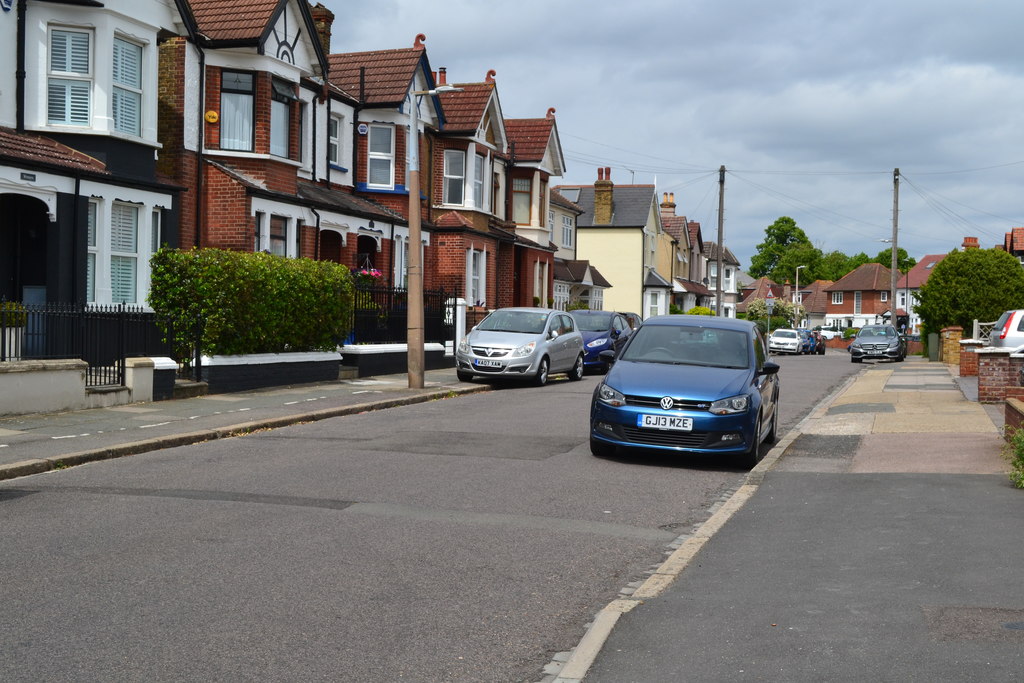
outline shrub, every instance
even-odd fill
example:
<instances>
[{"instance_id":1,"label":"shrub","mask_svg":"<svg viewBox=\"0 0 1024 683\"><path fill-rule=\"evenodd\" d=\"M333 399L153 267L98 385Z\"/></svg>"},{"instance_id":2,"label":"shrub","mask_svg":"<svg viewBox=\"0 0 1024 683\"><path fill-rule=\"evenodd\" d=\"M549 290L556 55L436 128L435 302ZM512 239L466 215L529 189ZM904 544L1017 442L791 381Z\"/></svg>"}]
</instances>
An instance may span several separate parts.
<instances>
[{"instance_id":1,"label":"shrub","mask_svg":"<svg viewBox=\"0 0 1024 683\"><path fill-rule=\"evenodd\" d=\"M574 300L569 303L566 308L567 311L578 310L589 310L589 304L585 302L578 300Z\"/></svg>"},{"instance_id":2,"label":"shrub","mask_svg":"<svg viewBox=\"0 0 1024 683\"><path fill-rule=\"evenodd\" d=\"M846 341L855 337L860 328L850 327L852 328L847 328L843 330L842 338Z\"/></svg>"},{"instance_id":3,"label":"shrub","mask_svg":"<svg viewBox=\"0 0 1024 683\"><path fill-rule=\"evenodd\" d=\"M176 352L187 358L201 320L201 349L207 354L241 354L333 350L346 337L351 320L353 293L352 276L347 268L330 262L286 258L263 253L249 253L210 249L175 250L161 249L151 257L152 282L149 302L159 317L170 322Z\"/></svg>"},{"instance_id":4,"label":"shrub","mask_svg":"<svg viewBox=\"0 0 1024 683\"><path fill-rule=\"evenodd\" d=\"M1011 468L1009 475L1011 481L1015 487L1024 489L1024 429L1013 429L1012 427L1007 429L1008 442L1003 446L1003 455L1010 462Z\"/></svg>"},{"instance_id":5,"label":"shrub","mask_svg":"<svg viewBox=\"0 0 1024 683\"><path fill-rule=\"evenodd\" d=\"M20 302L10 301L0 301L0 321L7 327L24 327L27 322L27 316L25 307Z\"/></svg>"},{"instance_id":6,"label":"shrub","mask_svg":"<svg viewBox=\"0 0 1024 683\"><path fill-rule=\"evenodd\" d=\"M706 307L700 306L696 306L686 311L686 315L701 315L708 316L713 315L711 309Z\"/></svg>"}]
</instances>

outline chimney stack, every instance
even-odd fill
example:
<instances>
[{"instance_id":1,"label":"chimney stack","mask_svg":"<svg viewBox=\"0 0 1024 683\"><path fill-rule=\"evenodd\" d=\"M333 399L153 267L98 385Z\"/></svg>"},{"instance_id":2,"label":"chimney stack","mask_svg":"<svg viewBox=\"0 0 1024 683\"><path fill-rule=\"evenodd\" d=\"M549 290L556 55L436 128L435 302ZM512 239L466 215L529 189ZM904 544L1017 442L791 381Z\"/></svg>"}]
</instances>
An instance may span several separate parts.
<instances>
[{"instance_id":1,"label":"chimney stack","mask_svg":"<svg viewBox=\"0 0 1024 683\"><path fill-rule=\"evenodd\" d=\"M663 193L663 200L660 206L660 212L662 217L674 217L676 214L676 204L674 200L674 193Z\"/></svg>"},{"instance_id":2,"label":"chimney stack","mask_svg":"<svg viewBox=\"0 0 1024 683\"><path fill-rule=\"evenodd\" d=\"M322 47L325 54L331 54L331 40L332 26L335 16L333 12L320 3L318 3L310 8L311 15Z\"/></svg>"},{"instance_id":3,"label":"chimney stack","mask_svg":"<svg viewBox=\"0 0 1024 683\"><path fill-rule=\"evenodd\" d=\"M972 249L979 249L979 242L977 237L965 237L962 246L963 250Z\"/></svg>"},{"instance_id":4,"label":"chimney stack","mask_svg":"<svg viewBox=\"0 0 1024 683\"><path fill-rule=\"evenodd\" d=\"M610 167L598 168L598 179L594 185L594 225L607 225L612 223L613 213L613 184L611 180L611 171Z\"/></svg>"},{"instance_id":5,"label":"chimney stack","mask_svg":"<svg viewBox=\"0 0 1024 683\"><path fill-rule=\"evenodd\" d=\"M439 67L437 77L437 81L436 85L438 86L447 85L446 74L446 67Z\"/></svg>"}]
</instances>

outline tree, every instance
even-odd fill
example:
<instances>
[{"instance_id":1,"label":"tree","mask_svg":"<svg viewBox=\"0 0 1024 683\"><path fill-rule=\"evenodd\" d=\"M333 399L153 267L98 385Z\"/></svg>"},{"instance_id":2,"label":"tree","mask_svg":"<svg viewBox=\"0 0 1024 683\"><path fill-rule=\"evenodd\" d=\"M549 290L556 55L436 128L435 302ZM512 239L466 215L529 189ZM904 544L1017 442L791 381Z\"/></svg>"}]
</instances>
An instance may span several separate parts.
<instances>
[{"instance_id":1,"label":"tree","mask_svg":"<svg viewBox=\"0 0 1024 683\"><path fill-rule=\"evenodd\" d=\"M804 264L795 261L798 257L795 253L809 248L816 251L803 230L799 228L792 218L784 216L778 219L770 226L765 229L765 240L757 245L757 252L751 259L749 274L753 277L772 277L788 269L792 272L795 266Z\"/></svg>"},{"instance_id":2,"label":"tree","mask_svg":"<svg viewBox=\"0 0 1024 683\"><path fill-rule=\"evenodd\" d=\"M1004 310L1024 308L1024 270L1018 260L1005 251L994 249L969 249L964 251L954 251L936 265L918 296L919 303L915 309L921 316L925 333L936 332L947 326L957 325L970 330L974 320L995 320Z\"/></svg>"},{"instance_id":3,"label":"tree","mask_svg":"<svg viewBox=\"0 0 1024 683\"><path fill-rule=\"evenodd\" d=\"M822 279L836 281L852 271L850 264L850 257L839 251L832 251L822 257L818 265L817 275L818 279Z\"/></svg>"},{"instance_id":4,"label":"tree","mask_svg":"<svg viewBox=\"0 0 1024 683\"><path fill-rule=\"evenodd\" d=\"M902 248L897 248L897 268L902 274L907 272L917 263L916 259L910 257L906 251ZM879 263L883 265L887 268L891 268L892 260L892 252L891 247L882 251L873 259L869 262Z\"/></svg>"}]
</instances>

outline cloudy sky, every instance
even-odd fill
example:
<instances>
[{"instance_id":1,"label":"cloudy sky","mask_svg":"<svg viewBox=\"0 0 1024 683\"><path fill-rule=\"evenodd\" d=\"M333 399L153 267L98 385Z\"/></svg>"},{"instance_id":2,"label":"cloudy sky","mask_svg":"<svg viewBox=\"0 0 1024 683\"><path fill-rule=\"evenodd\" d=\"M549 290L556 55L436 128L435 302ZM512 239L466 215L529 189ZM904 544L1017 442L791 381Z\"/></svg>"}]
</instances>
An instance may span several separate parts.
<instances>
[{"instance_id":1,"label":"cloudy sky","mask_svg":"<svg viewBox=\"0 0 1024 683\"><path fill-rule=\"evenodd\" d=\"M816 246L826 251L879 253L892 233L893 170L900 168L899 245L916 258L957 248L965 235L977 236L983 246L994 246L1011 227L1024 225L1024 146L1020 127L1024 108L1024 52L1019 48L1024 6L1020 0L861 0L854 2L719 0L634 0L628 3L599 0L381 0L371 3L321 0L335 12L333 53L407 47L423 32L432 69L447 67L449 82L478 82L493 68L505 117L541 117L554 106L567 167L563 184L592 183L598 166L611 166L614 182L655 184L659 193L674 192L679 214L701 222L705 240L718 237L718 167L726 166L724 239L746 268L767 227L781 216L792 216Z\"/></svg>"}]
</instances>

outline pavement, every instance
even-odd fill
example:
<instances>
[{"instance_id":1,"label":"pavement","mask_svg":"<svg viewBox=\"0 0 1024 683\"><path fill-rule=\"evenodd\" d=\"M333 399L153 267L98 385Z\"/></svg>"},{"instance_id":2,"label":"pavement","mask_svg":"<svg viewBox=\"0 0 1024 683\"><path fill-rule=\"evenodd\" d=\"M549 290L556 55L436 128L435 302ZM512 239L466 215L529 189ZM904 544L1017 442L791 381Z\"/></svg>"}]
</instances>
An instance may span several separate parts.
<instances>
[{"instance_id":1,"label":"pavement","mask_svg":"<svg viewBox=\"0 0 1024 683\"><path fill-rule=\"evenodd\" d=\"M425 371L423 389L409 389L407 374L390 375L226 394L212 394L196 397L49 414L35 414L0 418L0 480L13 478L95 461L195 443L294 424L489 390L489 385L463 383L458 380L454 368Z\"/></svg>"},{"instance_id":2,"label":"pavement","mask_svg":"<svg viewBox=\"0 0 1024 683\"><path fill-rule=\"evenodd\" d=\"M694 534L678 539L679 548L635 590L627 589L595 617L582 641L550 679L559 683L634 683L686 681L1021 681L1024 670L1024 530L1024 491L1012 488L1002 454L1002 407L977 404L976 378L959 378L954 369L913 356L903 363L869 364L787 434L743 484Z\"/></svg>"},{"instance_id":3,"label":"pavement","mask_svg":"<svg viewBox=\"0 0 1024 683\"><path fill-rule=\"evenodd\" d=\"M686 680L901 681L1020 680L1024 665L1024 531L1024 492L1011 487L1002 451L1002 407L978 404L976 378L961 378L949 367L912 356L903 363L868 364L783 437L731 496L694 532L678 538L668 559L599 612L574 650L547 667L544 683L631 683ZM450 369L426 372L424 389L408 389L406 374L52 414L0 418L0 479L303 422L487 390L489 386L461 383Z\"/></svg>"}]
</instances>

